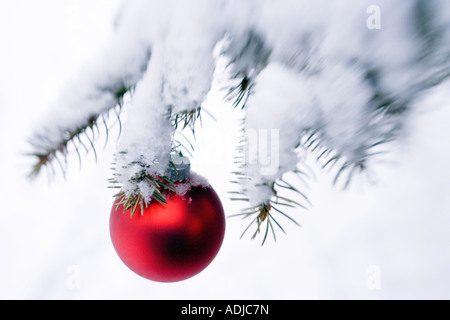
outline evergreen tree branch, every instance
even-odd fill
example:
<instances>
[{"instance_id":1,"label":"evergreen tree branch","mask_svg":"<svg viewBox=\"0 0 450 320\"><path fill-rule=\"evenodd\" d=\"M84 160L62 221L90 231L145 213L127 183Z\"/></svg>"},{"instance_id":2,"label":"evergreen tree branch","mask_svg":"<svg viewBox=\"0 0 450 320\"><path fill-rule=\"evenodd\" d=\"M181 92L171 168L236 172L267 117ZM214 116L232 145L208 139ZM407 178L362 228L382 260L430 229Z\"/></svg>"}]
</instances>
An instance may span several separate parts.
<instances>
[{"instance_id":1,"label":"evergreen tree branch","mask_svg":"<svg viewBox=\"0 0 450 320\"><path fill-rule=\"evenodd\" d=\"M43 168L49 165L54 161L59 162L59 157L66 159L70 144L72 144L78 156L81 165L81 155L79 150L82 146L87 154L91 149L97 158L94 142L95 138L94 129L100 132L99 126L103 124L108 140L109 132L108 125L106 120L112 109L121 127L120 112L123 106L123 100L125 95L133 91L133 87L128 87L122 84L112 87L104 87L100 91L110 93L114 98L115 103L96 114L92 114L87 117L84 123L73 128L68 128L64 130L59 140L55 141L50 139L42 134L37 135L32 139L30 139L30 144L35 151L28 154L38 159L28 177L32 179L39 175ZM88 140L90 148L82 141L82 137ZM60 166L64 175L66 171L66 167ZM92 138L89 137L88 132L90 129L93 134Z\"/></svg>"}]
</instances>

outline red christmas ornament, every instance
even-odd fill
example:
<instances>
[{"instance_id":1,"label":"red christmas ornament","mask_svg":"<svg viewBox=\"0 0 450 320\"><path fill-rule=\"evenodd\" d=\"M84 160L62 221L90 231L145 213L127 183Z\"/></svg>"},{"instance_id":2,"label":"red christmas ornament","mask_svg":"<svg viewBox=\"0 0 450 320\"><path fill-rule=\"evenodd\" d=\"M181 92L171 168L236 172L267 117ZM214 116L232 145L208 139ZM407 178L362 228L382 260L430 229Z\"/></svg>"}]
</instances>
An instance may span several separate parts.
<instances>
[{"instance_id":1,"label":"red christmas ornament","mask_svg":"<svg viewBox=\"0 0 450 320\"><path fill-rule=\"evenodd\" d=\"M161 282L174 282L184 280L194 276L206 268L213 260L219 251L224 237L225 227L225 218L223 208L218 196L210 186L192 186L183 196L172 193L166 197L167 204L161 204L153 200L141 215L140 207L131 218L130 210L124 211L123 207L113 206L110 218L110 232L113 245L121 260L133 271L139 275L150 280Z\"/></svg>"}]
</instances>

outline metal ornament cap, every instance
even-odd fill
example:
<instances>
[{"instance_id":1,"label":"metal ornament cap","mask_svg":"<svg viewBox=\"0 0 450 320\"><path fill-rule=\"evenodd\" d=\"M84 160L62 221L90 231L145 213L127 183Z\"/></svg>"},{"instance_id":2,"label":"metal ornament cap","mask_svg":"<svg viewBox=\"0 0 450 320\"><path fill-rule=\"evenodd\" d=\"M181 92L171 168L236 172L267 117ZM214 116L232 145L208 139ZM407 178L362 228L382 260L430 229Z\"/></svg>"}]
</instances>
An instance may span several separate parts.
<instances>
[{"instance_id":1,"label":"metal ornament cap","mask_svg":"<svg viewBox=\"0 0 450 320\"><path fill-rule=\"evenodd\" d=\"M189 179L190 175L190 167L191 167L189 159L181 154L182 153L175 153L171 154L171 164L167 170L166 174L167 178L174 182L181 182L186 180Z\"/></svg>"}]
</instances>

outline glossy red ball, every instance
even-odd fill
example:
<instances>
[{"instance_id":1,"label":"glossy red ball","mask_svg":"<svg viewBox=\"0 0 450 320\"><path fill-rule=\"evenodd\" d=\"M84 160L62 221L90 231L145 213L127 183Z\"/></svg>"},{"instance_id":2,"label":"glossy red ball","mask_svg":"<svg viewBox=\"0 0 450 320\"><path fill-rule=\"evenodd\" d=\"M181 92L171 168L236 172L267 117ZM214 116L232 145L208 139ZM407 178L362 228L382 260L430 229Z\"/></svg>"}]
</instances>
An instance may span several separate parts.
<instances>
[{"instance_id":1,"label":"glossy red ball","mask_svg":"<svg viewBox=\"0 0 450 320\"><path fill-rule=\"evenodd\" d=\"M206 268L216 256L222 244L225 231L225 217L223 208L219 198L212 187L193 187L183 196L172 194L167 198L167 204L163 205L154 201L142 213L139 207L132 218L129 210L124 212L122 205L118 208L114 205L111 212L110 221L110 232L113 245L121 260L134 272L147 279L160 282L174 282L184 280L194 276Z\"/></svg>"}]
</instances>

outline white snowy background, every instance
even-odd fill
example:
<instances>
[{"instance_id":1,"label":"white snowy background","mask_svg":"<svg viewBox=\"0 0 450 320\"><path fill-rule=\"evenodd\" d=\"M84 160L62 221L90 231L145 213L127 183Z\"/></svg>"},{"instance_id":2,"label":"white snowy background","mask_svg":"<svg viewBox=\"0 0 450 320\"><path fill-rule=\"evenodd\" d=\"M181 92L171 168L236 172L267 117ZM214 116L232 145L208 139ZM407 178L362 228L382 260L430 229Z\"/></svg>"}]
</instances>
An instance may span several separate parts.
<instances>
[{"instance_id":1,"label":"white snowy background","mask_svg":"<svg viewBox=\"0 0 450 320\"><path fill-rule=\"evenodd\" d=\"M108 227L113 191L106 188L118 129L110 133L110 144L102 150L103 140L98 141L98 164L91 153L84 158L80 171L77 157L71 157L66 179L60 174L49 183L45 175L32 182L25 178L31 167L31 159L24 155L29 149L27 140L68 79L75 74L85 61L92 57L111 34L113 21L119 5L119 1L103 0L70 0L60 1L0 0L0 176L2 180L0 186L0 299L360 299L387 299L450 298L450 169L450 153L448 149L450 134L450 83L445 83L427 93L417 104L421 106L408 123L407 134L396 144L391 153L373 168L377 184L356 181L347 192L331 186L332 176L322 172L311 162L316 176L307 190L313 205L309 211L299 210L295 217L303 228L285 222L286 234L278 233L277 244L270 240L262 248L259 240L251 241L248 236L238 239L247 224L237 218L227 219L227 231L222 249L211 265L198 276L183 282L171 284L154 283L141 278L126 268L116 255L110 241ZM240 205L228 200L235 143L238 136L240 114L213 92L205 105L217 120L204 116L203 127L198 133L193 169L207 178L220 195L227 215L239 213Z\"/></svg>"}]
</instances>

